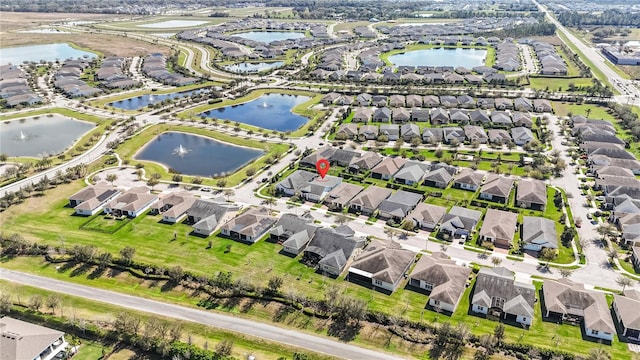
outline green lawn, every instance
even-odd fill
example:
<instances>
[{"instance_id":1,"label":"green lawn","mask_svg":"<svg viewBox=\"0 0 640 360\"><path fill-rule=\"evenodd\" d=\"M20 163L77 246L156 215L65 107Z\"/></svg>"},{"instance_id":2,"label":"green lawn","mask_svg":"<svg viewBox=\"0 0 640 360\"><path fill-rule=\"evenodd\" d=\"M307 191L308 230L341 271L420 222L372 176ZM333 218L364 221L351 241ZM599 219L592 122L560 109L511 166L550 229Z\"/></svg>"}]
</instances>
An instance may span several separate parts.
<instances>
[{"instance_id":1,"label":"green lawn","mask_svg":"<svg viewBox=\"0 0 640 360\"><path fill-rule=\"evenodd\" d=\"M170 180L171 176L164 167L156 163L134 160L133 158L136 152L156 136L167 131L177 131L200 135L231 144L263 150L265 155L248 164L234 173L223 178L227 181L227 186L233 186L238 184L246 178L246 171L249 169L259 170L266 165L267 158L274 156L276 154L282 155L289 149L289 145L281 143L274 143L247 139L209 130L185 126L175 126L163 124L165 125L154 125L147 128L141 133L129 140L128 140L117 149L118 154L124 159L129 159L132 163L137 162L144 163L148 175L155 172L160 173L165 180ZM212 185L219 180L205 179L204 182ZM189 181L190 177L185 177L185 181Z\"/></svg>"},{"instance_id":2,"label":"green lawn","mask_svg":"<svg viewBox=\"0 0 640 360\"><path fill-rule=\"evenodd\" d=\"M73 360L99 360L103 358L102 350L103 346L99 344L92 342L82 342L80 346L79 350L75 356L74 354Z\"/></svg>"},{"instance_id":3,"label":"green lawn","mask_svg":"<svg viewBox=\"0 0 640 360\"><path fill-rule=\"evenodd\" d=\"M592 85L592 80L588 78L568 78L556 77L558 78L550 77L539 77L529 76L529 83L530 81L529 87L536 90L547 90L551 92L560 91L568 91L570 84L572 84L577 87L587 87Z\"/></svg>"},{"instance_id":4,"label":"green lawn","mask_svg":"<svg viewBox=\"0 0 640 360\"><path fill-rule=\"evenodd\" d=\"M553 101L552 106L556 115L561 116L567 116L570 112L573 116L578 115L588 116L589 118L606 120L612 122L615 126L616 120L608 111L608 108L603 106L588 104L578 104L561 102L557 101Z\"/></svg>"}]
</instances>

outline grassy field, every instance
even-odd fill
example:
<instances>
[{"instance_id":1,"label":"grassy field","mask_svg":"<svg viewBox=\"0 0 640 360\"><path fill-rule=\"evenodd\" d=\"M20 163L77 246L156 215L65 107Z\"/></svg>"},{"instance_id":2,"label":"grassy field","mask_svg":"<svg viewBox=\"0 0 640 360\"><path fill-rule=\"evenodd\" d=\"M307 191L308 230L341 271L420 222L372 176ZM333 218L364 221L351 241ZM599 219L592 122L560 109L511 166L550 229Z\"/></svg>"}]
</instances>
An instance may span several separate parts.
<instances>
[{"instance_id":1,"label":"grassy field","mask_svg":"<svg viewBox=\"0 0 640 360\"><path fill-rule=\"evenodd\" d=\"M287 144L256 141L209 130L185 126L172 126L167 124L150 126L138 135L128 140L116 150L125 159L129 159L132 163L137 162L144 163L147 174L157 172L161 174L165 180L170 180L171 176L164 167L156 163L140 161L133 159L135 153L156 136L164 132L171 131L177 131L200 135L231 144L251 148L260 149L265 152L265 155L248 164L234 173L223 178L227 181L227 186L234 186L238 184L247 177L245 174L248 169L258 170L265 166L267 158L276 154L283 154L290 148ZM204 179L206 183L213 185L216 180L208 179ZM185 181L189 181L190 177L185 177Z\"/></svg>"},{"instance_id":2,"label":"grassy field","mask_svg":"<svg viewBox=\"0 0 640 360\"><path fill-rule=\"evenodd\" d=\"M571 84L577 87L590 86L592 85L592 80L588 78L567 78L539 77L535 77L531 76L529 79L530 83L529 87L536 90L547 90L552 92L559 91L567 91Z\"/></svg>"},{"instance_id":3,"label":"grassy field","mask_svg":"<svg viewBox=\"0 0 640 360\"><path fill-rule=\"evenodd\" d=\"M198 27L202 27L224 23L229 20L226 18L215 18L203 16L191 16L187 17L179 16L152 16L133 21L111 22L96 24L92 26L96 28L125 30L140 32L156 32L179 31ZM195 21L204 22L203 24L197 25L188 25L181 27L145 27L141 25L147 25L159 23L172 20L177 21Z\"/></svg>"},{"instance_id":4,"label":"grassy field","mask_svg":"<svg viewBox=\"0 0 640 360\"><path fill-rule=\"evenodd\" d=\"M590 119L600 119L610 121L615 124L616 122L614 117L608 112L608 108L596 105L586 104L578 104L566 103L555 101L552 104L555 114L559 116L566 116L570 113L573 115L580 115L587 116L587 111Z\"/></svg>"},{"instance_id":5,"label":"grassy field","mask_svg":"<svg viewBox=\"0 0 640 360\"><path fill-rule=\"evenodd\" d=\"M224 99L222 101L212 105L208 104L200 105L178 113L178 117L182 119L193 118L203 112L224 107L236 105L248 102L256 99L263 95L272 93L294 95L299 95L311 97L308 101L298 105L291 109L293 113L310 118L308 122L300 128L290 133L288 137L299 137L305 135L308 131L309 127L321 117L325 113L311 108L318 104L323 96L315 93L295 90L283 90L261 89L252 92L243 97L232 100ZM259 131L264 130L258 127L240 123L239 127L246 130Z\"/></svg>"},{"instance_id":6,"label":"grassy field","mask_svg":"<svg viewBox=\"0 0 640 360\"><path fill-rule=\"evenodd\" d=\"M353 29L356 27L362 26L366 26L370 23L366 21L357 21L353 22L341 22L335 25L334 27L334 31L337 32L342 31L346 31L350 33L353 33Z\"/></svg>"},{"instance_id":7,"label":"grassy field","mask_svg":"<svg viewBox=\"0 0 640 360\"><path fill-rule=\"evenodd\" d=\"M0 18L0 27L4 33L3 34L3 47L4 45L4 36L7 36L6 32L12 31L29 29L62 21L76 21L81 20L85 21L92 20L101 21L113 19L120 15L106 14L76 13L62 13L51 12L47 13L27 12L5 12Z\"/></svg>"},{"instance_id":8,"label":"grassy field","mask_svg":"<svg viewBox=\"0 0 640 360\"><path fill-rule=\"evenodd\" d=\"M243 358L248 354L252 354L258 358L274 360L282 356L290 356L295 351L302 351L309 354L312 359L323 360L333 359L333 357L317 354L303 349L299 349L281 344L207 326L153 315L153 316L162 320L180 323L183 327L181 342L187 342L190 336L194 345L203 347L206 341L210 349L214 349L215 345L222 340L229 340L233 341L232 355L238 358ZM51 315L57 316L73 314L77 317L88 320L92 323L113 321L114 315L123 312L136 316L144 321L152 316L142 312L128 310L124 308L101 302L93 301L60 293L62 309L57 309L56 313ZM37 295L45 297L54 293L45 290L4 281L0 281L0 292L7 292L12 295L13 301L17 301L18 294L23 303L32 296ZM109 352L112 346L88 341L82 341L79 353L73 358L84 360L97 360L102 358L102 348ZM131 359L136 353L127 349L122 349L109 359ZM48 308L47 313L52 314Z\"/></svg>"}]
</instances>

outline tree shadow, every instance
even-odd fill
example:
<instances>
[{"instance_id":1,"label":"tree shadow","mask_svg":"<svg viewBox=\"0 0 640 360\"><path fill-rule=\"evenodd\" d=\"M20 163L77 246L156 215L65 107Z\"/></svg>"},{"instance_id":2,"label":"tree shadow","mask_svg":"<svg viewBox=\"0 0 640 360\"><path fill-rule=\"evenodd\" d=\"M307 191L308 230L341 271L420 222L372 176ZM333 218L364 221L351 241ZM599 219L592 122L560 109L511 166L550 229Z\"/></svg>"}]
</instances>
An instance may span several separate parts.
<instances>
[{"instance_id":1,"label":"tree shadow","mask_svg":"<svg viewBox=\"0 0 640 360\"><path fill-rule=\"evenodd\" d=\"M327 330L328 335L336 337L342 341L347 342L354 340L358 334L362 327L359 322L354 323L346 319L344 320L334 319L330 324Z\"/></svg>"},{"instance_id":2,"label":"tree shadow","mask_svg":"<svg viewBox=\"0 0 640 360\"><path fill-rule=\"evenodd\" d=\"M79 266L74 268L74 270L70 273L70 277L74 277L85 274L90 269L92 268L92 265L87 263L83 263L83 264Z\"/></svg>"},{"instance_id":3,"label":"tree shadow","mask_svg":"<svg viewBox=\"0 0 640 360\"><path fill-rule=\"evenodd\" d=\"M172 281L165 281L161 288L161 292L167 292L172 290L178 285L176 282Z\"/></svg>"},{"instance_id":4,"label":"tree shadow","mask_svg":"<svg viewBox=\"0 0 640 360\"><path fill-rule=\"evenodd\" d=\"M97 266L99 267L95 267L93 271L89 274L87 278L91 280L94 280L102 277L105 273L107 269L106 267L101 267Z\"/></svg>"},{"instance_id":5,"label":"tree shadow","mask_svg":"<svg viewBox=\"0 0 640 360\"><path fill-rule=\"evenodd\" d=\"M294 310L291 306L284 305L281 304L271 319L275 322L281 322L285 320Z\"/></svg>"},{"instance_id":6,"label":"tree shadow","mask_svg":"<svg viewBox=\"0 0 640 360\"><path fill-rule=\"evenodd\" d=\"M240 304L241 298L237 297L229 297L223 302L222 307L227 310L231 310L235 308Z\"/></svg>"},{"instance_id":7,"label":"tree shadow","mask_svg":"<svg viewBox=\"0 0 640 360\"><path fill-rule=\"evenodd\" d=\"M242 304L240 308L240 312L245 313L249 312L257 302L257 299L253 298L250 298Z\"/></svg>"}]
</instances>

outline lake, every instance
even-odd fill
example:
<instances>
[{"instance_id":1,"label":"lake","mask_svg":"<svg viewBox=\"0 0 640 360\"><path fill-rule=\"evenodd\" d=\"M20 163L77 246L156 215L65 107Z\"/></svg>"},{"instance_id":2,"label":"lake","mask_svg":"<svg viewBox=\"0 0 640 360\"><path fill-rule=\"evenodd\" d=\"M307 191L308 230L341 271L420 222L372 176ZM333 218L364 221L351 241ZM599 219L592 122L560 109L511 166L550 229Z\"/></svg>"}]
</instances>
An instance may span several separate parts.
<instances>
[{"instance_id":1,"label":"lake","mask_svg":"<svg viewBox=\"0 0 640 360\"><path fill-rule=\"evenodd\" d=\"M107 105L120 109L131 110L136 110L141 109L147 106L159 103L166 99L171 99L182 98L190 96L205 91L201 89L199 90L195 90L182 92L178 92L163 94L147 94L136 97L129 98L113 102Z\"/></svg>"},{"instance_id":2,"label":"lake","mask_svg":"<svg viewBox=\"0 0 640 360\"><path fill-rule=\"evenodd\" d=\"M157 29L166 28L175 28L192 27L202 25L208 23L208 21L186 20L170 20L166 21L154 23L137 25L137 27L150 28L159 28Z\"/></svg>"},{"instance_id":3,"label":"lake","mask_svg":"<svg viewBox=\"0 0 640 360\"><path fill-rule=\"evenodd\" d=\"M207 137L178 132L166 132L159 135L149 142L135 155L134 159L157 162L182 174L206 177L232 173L251 161L265 154L260 150L241 147L221 142Z\"/></svg>"},{"instance_id":4,"label":"lake","mask_svg":"<svg viewBox=\"0 0 640 360\"><path fill-rule=\"evenodd\" d=\"M41 157L45 155L53 155L61 153L71 146L86 133L94 128L95 124L66 117L56 114L52 114L52 116L41 116L37 119L34 117L9 121L0 123L0 152L15 157L21 156L36 157Z\"/></svg>"},{"instance_id":5,"label":"lake","mask_svg":"<svg viewBox=\"0 0 640 360\"><path fill-rule=\"evenodd\" d=\"M197 116L235 121L267 129L286 132L296 130L310 120L308 118L291 112L294 107L311 99L309 96L301 96L272 93L263 95L256 99L239 105L229 106L204 112Z\"/></svg>"},{"instance_id":6,"label":"lake","mask_svg":"<svg viewBox=\"0 0 640 360\"><path fill-rule=\"evenodd\" d=\"M67 60L65 59L75 58L73 59L84 57L95 58L96 54L89 52L76 49L65 43L59 43L55 44L37 45L4 48L0 49L0 64L20 64L26 61L38 62L42 60L46 61Z\"/></svg>"},{"instance_id":7,"label":"lake","mask_svg":"<svg viewBox=\"0 0 640 360\"><path fill-rule=\"evenodd\" d=\"M271 62L249 63L238 63L224 66L225 69L232 72L241 73L253 73L275 68L282 66L285 63L281 61L277 61L275 62Z\"/></svg>"},{"instance_id":8,"label":"lake","mask_svg":"<svg viewBox=\"0 0 640 360\"><path fill-rule=\"evenodd\" d=\"M451 66L456 67L461 66L470 69L477 66L483 66L487 51L483 49L461 48L434 48L430 49L409 51L404 53L389 56L389 61L395 66Z\"/></svg>"},{"instance_id":9,"label":"lake","mask_svg":"<svg viewBox=\"0 0 640 360\"><path fill-rule=\"evenodd\" d=\"M232 34L232 36L236 36L255 41L265 43L269 43L273 41L277 41L290 40L297 39L305 37L305 34L301 32L281 31L253 31L249 32L245 32Z\"/></svg>"}]
</instances>

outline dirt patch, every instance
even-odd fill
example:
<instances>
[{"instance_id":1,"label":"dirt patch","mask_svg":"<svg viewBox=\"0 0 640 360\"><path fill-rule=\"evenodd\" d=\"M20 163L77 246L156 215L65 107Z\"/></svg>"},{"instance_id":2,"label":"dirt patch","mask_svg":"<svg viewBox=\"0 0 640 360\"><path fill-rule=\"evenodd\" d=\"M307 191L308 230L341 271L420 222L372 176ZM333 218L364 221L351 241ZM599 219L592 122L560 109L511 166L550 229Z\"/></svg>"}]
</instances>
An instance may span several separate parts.
<instances>
[{"instance_id":1,"label":"dirt patch","mask_svg":"<svg viewBox=\"0 0 640 360\"><path fill-rule=\"evenodd\" d=\"M66 42L71 42L78 46L86 49L98 51L107 56L113 55L120 56L142 56L156 52L168 55L171 50L167 47L162 45L150 43L122 36L103 34L43 34L7 33L2 35L2 41L3 47L13 46L43 44Z\"/></svg>"},{"instance_id":2,"label":"dirt patch","mask_svg":"<svg viewBox=\"0 0 640 360\"><path fill-rule=\"evenodd\" d=\"M43 25L48 25L59 22L75 21L80 20L86 21L91 20L108 20L117 18L119 15L105 14L91 14L69 13L48 13L16 12L0 12L0 31L10 31L33 28Z\"/></svg>"}]
</instances>

